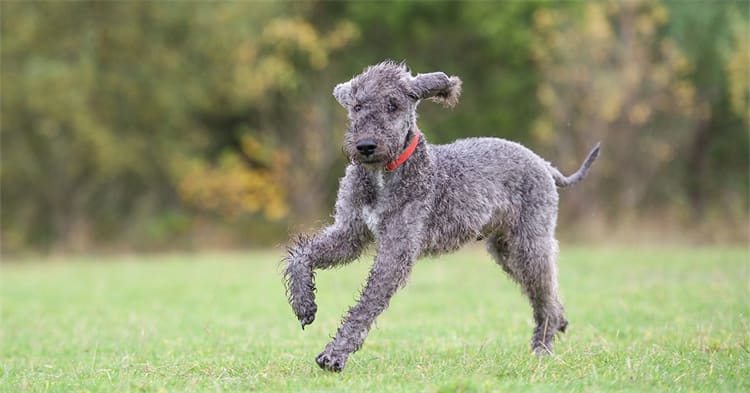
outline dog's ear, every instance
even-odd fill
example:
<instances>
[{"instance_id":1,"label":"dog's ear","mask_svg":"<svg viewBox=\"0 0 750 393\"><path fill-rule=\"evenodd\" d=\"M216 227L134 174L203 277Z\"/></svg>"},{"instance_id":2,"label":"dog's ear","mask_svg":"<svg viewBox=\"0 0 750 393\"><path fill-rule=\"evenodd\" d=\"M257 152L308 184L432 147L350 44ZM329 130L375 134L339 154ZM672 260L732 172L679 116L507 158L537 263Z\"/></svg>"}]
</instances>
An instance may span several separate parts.
<instances>
[{"instance_id":1,"label":"dog's ear","mask_svg":"<svg viewBox=\"0 0 750 393\"><path fill-rule=\"evenodd\" d=\"M418 99L423 99L428 98L435 102L439 103L446 107L453 107L458 101L461 91L461 80L456 76L449 76L442 72L432 72L434 73L419 74L411 80L411 85L414 95Z\"/></svg>"},{"instance_id":2,"label":"dog's ear","mask_svg":"<svg viewBox=\"0 0 750 393\"><path fill-rule=\"evenodd\" d=\"M336 99L343 107L348 108L351 106L352 99L351 98L351 80L337 85L333 91L333 95Z\"/></svg>"}]
</instances>

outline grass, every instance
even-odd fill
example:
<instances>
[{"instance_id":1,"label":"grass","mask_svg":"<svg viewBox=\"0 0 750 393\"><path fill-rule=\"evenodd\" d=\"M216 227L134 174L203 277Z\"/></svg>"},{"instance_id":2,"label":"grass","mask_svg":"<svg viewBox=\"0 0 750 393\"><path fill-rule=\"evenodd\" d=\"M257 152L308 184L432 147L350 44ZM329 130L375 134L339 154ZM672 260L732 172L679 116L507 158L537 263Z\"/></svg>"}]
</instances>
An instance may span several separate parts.
<instances>
[{"instance_id":1,"label":"grass","mask_svg":"<svg viewBox=\"0 0 750 393\"><path fill-rule=\"evenodd\" d=\"M561 288L571 326L558 343L554 355L540 359L530 355L528 346L531 330L530 309L522 295L484 253L473 249L439 259L423 260L417 265L409 285L396 296L360 351L351 357L344 373L334 374L319 370L313 360L338 327L340 317L355 298L370 264L366 261L318 275L319 312L315 323L302 332L286 303L275 252L151 256L89 257L3 263L0 284L0 392L90 392L293 391L385 392L584 391L750 391L750 320L748 302L748 250L739 248L602 248L592 249L563 247L560 264Z\"/></svg>"}]
</instances>

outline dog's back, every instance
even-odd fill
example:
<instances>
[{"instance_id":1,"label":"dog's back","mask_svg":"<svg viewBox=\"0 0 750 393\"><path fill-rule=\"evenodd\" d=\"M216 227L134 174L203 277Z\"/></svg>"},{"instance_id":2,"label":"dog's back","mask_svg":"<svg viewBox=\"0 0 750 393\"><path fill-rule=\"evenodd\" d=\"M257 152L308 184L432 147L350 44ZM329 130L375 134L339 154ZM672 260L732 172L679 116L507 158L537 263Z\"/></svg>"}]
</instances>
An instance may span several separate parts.
<instances>
[{"instance_id":1,"label":"dog's back","mask_svg":"<svg viewBox=\"0 0 750 393\"><path fill-rule=\"evenodd\" d=\"M468 138L444 145L429 145L435 174L431 178L435 183L433 204L424 235L423 254L436 254L457 249L467 242L488 236L490 233L507 230L518 222L521 211L525 208L540 209L547 211L556 209L558 200L553 178L548 168L549 164L530 150L517 143L498 138Z\"/></svg>"}]
</instances>

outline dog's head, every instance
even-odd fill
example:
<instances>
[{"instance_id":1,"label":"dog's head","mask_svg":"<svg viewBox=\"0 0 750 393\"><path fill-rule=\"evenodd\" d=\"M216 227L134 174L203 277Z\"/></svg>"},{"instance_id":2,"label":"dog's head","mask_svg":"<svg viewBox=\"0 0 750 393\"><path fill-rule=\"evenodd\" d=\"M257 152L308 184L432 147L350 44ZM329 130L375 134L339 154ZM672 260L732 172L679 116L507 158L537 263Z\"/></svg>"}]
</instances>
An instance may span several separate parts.
<instances>
[{"instance_id":1,"label":"dog's head","mask_svg":"<svg viewBox=\"0 0 750 393\"><path fill-rule=\"evenodd\" d=\"M349 126L344 143L344 150L349 159L369 166L380 167L393 160L401 153L411 136L408 132L416 127L416 107L420 100L427 98L451 108L456 104L461 90L461 80L455 76L448 76L442 72L436 72L412 76L405 64L388 61L369 67L349 81L340 84L335 87L333 94L339 103L348 110Z\"/></svg>"}]
</instances>

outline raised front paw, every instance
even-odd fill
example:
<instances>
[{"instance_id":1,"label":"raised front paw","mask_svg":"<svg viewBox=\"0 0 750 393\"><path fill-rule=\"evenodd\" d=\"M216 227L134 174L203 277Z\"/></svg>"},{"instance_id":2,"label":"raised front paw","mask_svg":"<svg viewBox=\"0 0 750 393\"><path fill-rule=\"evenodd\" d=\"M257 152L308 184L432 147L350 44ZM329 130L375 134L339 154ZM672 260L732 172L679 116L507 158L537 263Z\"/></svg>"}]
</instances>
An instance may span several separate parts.
<instances>
[{"instance_id":1,"label":"raised front paw","mask_svg":"<svg viewBox=\"0 0 750 393\"><path fill-rule=\"evenodd\" d=\"M313 322L317 310L317 306L315 302L315 290L314 279L311 268L304 262L293 258L292 256L296 255L296 251L290 250L290 256L286 259L287 265L284 275L285 277L288 300L297 318L301 322L302 329Z\"/></svg>"},{"instance_id":2,"label":"raised front paw","mask_svg":"<svg viewBox=\"0 0 750 393\"><path fill-rule=\"evenodd\" d=\"M295 302L293 305L294 312L301 324L302 329L304 330L305 326L310 324L314 321L317 310L317 306L313 300L310 300L306 302Z\"/></svg>"},{"instance_id":3,"label":"raised front paw","mask_svg":"<svg viewBox=\"0 0 750 393\"><path fill-rule=\"evenodd\" d=\"M326 348L323 352L316 357L316 363L323 369L329 371L337 372L341 372L345 365L348 358L348 354L338 353Z\"/></svg>"}]
</instances>

